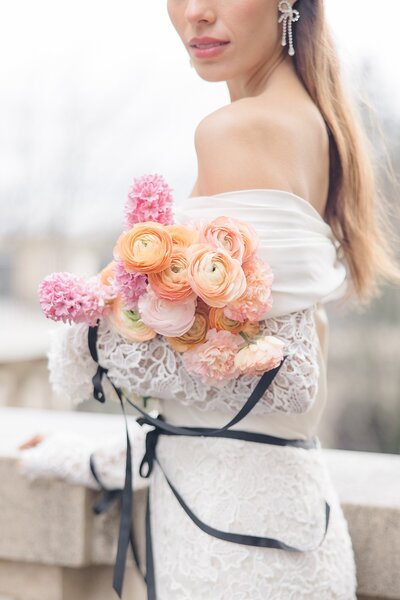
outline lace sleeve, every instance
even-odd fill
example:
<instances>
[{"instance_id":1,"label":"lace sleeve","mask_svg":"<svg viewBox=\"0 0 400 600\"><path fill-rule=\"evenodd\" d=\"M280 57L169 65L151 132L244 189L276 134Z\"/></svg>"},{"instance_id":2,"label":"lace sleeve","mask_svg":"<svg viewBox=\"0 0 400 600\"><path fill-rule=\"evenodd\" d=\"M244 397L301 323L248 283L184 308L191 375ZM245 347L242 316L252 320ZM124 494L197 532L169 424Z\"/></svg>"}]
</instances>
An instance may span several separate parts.
<instances>
[{"instance_id":1,"label":"lace sleeve","mask_svg":"<svg viewBox=\"0 0 400 600\"><path fill-rule=\"evenodd\" d=\"M99 490L99 486L92 474L89 460L92 452L96 470L104 485L109 488L123 488L125 479L126 447L126 437L122 433L103 436L104 440L100 445L98 440L66 430L59 430L47 435L41 443L31 448L20 451L18 468L21 473L32 480L39 477L62 479L74 485L83 485L92 489ZM151 427L146 424L142 426L131 422L128 427L130 436L133 473L133 489L139 489L147 486L149 481L139 475L139 466L145 452L145 435ZM151 416L157 417L156 411L150 411Z\"/></svg>"},{"instance_id":2,"label":"lace sleeve","mask_svg":"<svg viewBox=\"0 0 400 600\"><path fill-rule=\"evenodd\" d=\"M103 320L100 324L98 332L98 352L100 364L107 368L110 379L129 395L148 396L169 401L180 402L185 405L193 405L202 410L224 410L230 412L239 410L258 381L258 377L243 375L220 388L204 384L199 376L188 373L183 364L181 354L172 350L164 338L158 335L150 341L135 343L127 342ZM278 337L286 343L285 352L288 356L268 390L253 410L254 415L273 412L304 413L310 409L318 391L319 368L318 357L318 336L315 319L316 305L306 309L264 320L260 326L264 333ZM87 325L70 325L58 343L54 344L49 359L52 383L66 392L74 402L90 396L92 389L91 378L96 370L87 345Z\"/></svg>"},{"instance_id":3,"label":"lace sleeve","mask_svg":"<svg viewBox=\"0 0 400 600\"><path fill-rule=\"evenodd\" d=\"M75 324L59 323L50 333L50 346L47 353L49 376L49 381L55 393L64 394L74 406L93 397L92 378L96 371L96 366L90 354L88 346L88 326L84 323Z\"/></svg>"},{"instance_id":4,"label":"lace sleeve","mask_svg":"<svg viewBox=\"0 0 400 600\"><path fill-rule=\"evenodd\" d=\"M315 319L315 305L309 308L273 318L267 319L262 322L262 330L265 334L275 336L283 341L286 345L284 353L288 356L278 373L260 401L252 411L256 414L260 414L272 412L297 413L306 413L312 406L317 394L320 371L318 356L319 339ZM255 378L242 377L234 383L231 397L235 399L249 396L256 383ZM242 406L243 401L234 403L236 410Z\"/></svg>"}]
</instances>

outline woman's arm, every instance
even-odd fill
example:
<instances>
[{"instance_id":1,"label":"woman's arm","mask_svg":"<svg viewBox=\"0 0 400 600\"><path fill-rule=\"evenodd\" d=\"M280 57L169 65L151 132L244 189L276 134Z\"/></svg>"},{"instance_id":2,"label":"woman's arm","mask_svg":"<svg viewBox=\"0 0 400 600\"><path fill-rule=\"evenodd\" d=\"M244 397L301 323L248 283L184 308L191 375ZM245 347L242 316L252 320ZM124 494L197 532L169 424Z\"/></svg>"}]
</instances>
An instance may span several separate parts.
<instances>
[{"instance_id":1,"label":"woman's arm","mask_svg":"<svg viewBox=\"0 0 400 600\"><path fill-rule=\"evenodd\" d=\"M82 485L95 490L100 489L90 469L90 456L93 455L96 472L104 485L109 489L124 488L126 459L126 436L114 433L102 436L101 440L96 439L92 436L87 436L67 430L59 430L44 436L35 436L19 446L20 454L17 465L20 472L32 480L40 477L62 479L74 485ZM146 424L142 426L136 423L129 422L128 426L131 444L131 450L133 473L133 489L139 489L146 486L148 480L141 477L139 473L139 466L145 452L145 438L147 431L152 428ZM151 416L157 416L156 411L150 411Z\"/></svg>"},{"instance_id":2,"label":"woman's arm","mask_svg":"<svg viewBox=\"0 0 400 600\"><path fill-rule=\"evenodd\" d=\"M147 342L133 343L126 341L103 322L99 325L98 339L99 364L109 369L108 373L114 384L124 389L128 395L145 395L168 401L179 402L185 405L195 405L204 410L237 410L249 396L258 379L253 376L242 376L236 380L230 380L222 389L204 384L199 376L190 374L183 365L182 355L171 348L164 338L159 336ZM317 350L319 342L315 320L315 306L304 310L265 320L261 324L264 335L273 335L281 339L286 345L285 354L289 355L271 385L253 411L257 413L274 412L300 413L309 410L316 396L318 388L319 367ZM87 348L87 326L80 324L63 329L61 337L54 338L49 358L50 379L57 389L66 393L72 402L81 401L92 394L92 377L97 369ZM112 398L112 391L108 385L106 391Z\"/></svg>"}]
</instances>

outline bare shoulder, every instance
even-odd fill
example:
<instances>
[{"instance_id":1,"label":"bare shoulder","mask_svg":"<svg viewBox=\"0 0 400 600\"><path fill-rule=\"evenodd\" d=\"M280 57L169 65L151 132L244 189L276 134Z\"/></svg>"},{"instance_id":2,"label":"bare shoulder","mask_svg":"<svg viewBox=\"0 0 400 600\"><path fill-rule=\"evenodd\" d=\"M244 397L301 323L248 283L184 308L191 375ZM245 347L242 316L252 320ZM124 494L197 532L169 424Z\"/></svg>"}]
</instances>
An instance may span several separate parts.
<instances>
[{"instance_id":1,"label":"bare shoulder","mask_svg":"<svg viewBox=\"0 0 400 600\"><path fill-rule=\"evenodd\" d=\"M310 199L311 203L322 212L323 206L318 204L317 196L324 197L324 187L327 188L329 164L324 165L329 156L327 131L323 120L317 108L310 102L301 101L301 106L286 104L272 99L256 97L258 98L245 98L223 107L206 116L197 126L194 139L198 162L198 176L196 188L199 195L210 195L232 190L261 188L282 189Z\"/></svg>"}]
</instances>

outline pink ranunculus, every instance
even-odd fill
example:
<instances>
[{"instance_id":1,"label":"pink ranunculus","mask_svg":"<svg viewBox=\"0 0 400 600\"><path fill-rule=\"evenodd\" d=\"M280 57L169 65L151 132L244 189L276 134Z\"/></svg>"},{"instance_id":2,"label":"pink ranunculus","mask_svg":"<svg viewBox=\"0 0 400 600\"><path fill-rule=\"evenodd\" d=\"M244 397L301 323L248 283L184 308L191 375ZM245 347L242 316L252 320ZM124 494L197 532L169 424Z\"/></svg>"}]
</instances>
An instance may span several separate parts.
<instances>
[{"instance_id":1,"label":"pink ranunculus","mask_svg":"<svg viewBox=\"0 0 400 600\"><path fill-rule=\"evenodd\" d=\"M146 276L136 272L129 272L125 269L123 260L117 259L113 265L114 286L120 295L124 303L126 310L131 310L136 311L139 297L146 292L147 286Z\"/></svg>"},{"instance_id":2,"label":"pink ranunculus","mask_svg":"<svg viewBox=\"0 0 400 600\"><path fill-rule=\"evenodd\" d=\"M196 298L192 297L179 302L172 302L159 298L149 286L147 292L138 299L138 308L140 316L143 322L160 334L165 336L174 337L180 336L187 332L192 326L195 320Z\"/></svg>"},{"instance_id":3,"label":"pink ranunculus","mask_svg":"<svg viewBox=\"0 0 400 600\"><path fill-rule=\"evenodd\" d=\"M271 290L273 279L273 273L271 267L265 262L257 258L251 258L242 264L242 266L246 279L247 286L245 292L238 298L224 307L224 313L228 318L242 322L247 319L251 321L258 321L263 319L272 306L273 300Z\"/></svg>"},{"instance_id":4,"label":"pink ranunculus","mask_svg":"<svg viewBox=\"0 0 400 600\"><path fill-rule=\"evenodd\" d=\"M244 242L241 233L234 220L225 216L219 216L202 227L199 238L199 242L210 244L213 248L224 248L230 255L241 263L244 255Z\"/></svg>"},{"instance_id":5,"label":"pink ranunculus","mask_svg":"<svg viewBox=\"0 0 400 600\"><path fill-rule=\"evenodd\" d=\"M109 311L112 300L115 296L112 286L103 285L97 275L87 280L74 274L66 272L57 272L51 274L43 279L38 288L39 299L42 310L46 317L56 321L75 323L85 322L92 326Z\"/></svg>"},{"instance_id":6,"label":"pink ranunculus","mask_svg":"<svg viewBox=\"0 0 400 600\"><path fill-rule=\"evenodd\" d=\"M244 343L243 338L238 334L233 334L224 330L209 329L207 333L205 342L183 353L182 358L184 366L189 372L200 375L205 383L219 387L225 385L227 381L236 377L239 373L235 363L235 356Z\"/></svg>"},{"instance_id":7,"label":"pink ranunculus","mask_svg":"<svg viewBox=\"0 0 400 600\"><path fill-rule=\"evenodd\" d=\"M242 236L243 241L244 245L243 263L250 259L254 257L257 250L259 246L259 237L257 232L253 226L250 223L236 219L234 220Z\"/></svg>"},{"instance_id":8,"label":"pink ranunculus","mask_svg":"<svg viewBox=\"0 0 400 600\"><path fill-rule=\"evenodd\" d=\"M173 224L172 204L173 200L172 194L172 190L161 175L155 174L150 175L144 175L138 178L135 178L125 206L125 229L127 230L133 227L137 223L149 221L154 221L166 225Z\"/></svg>"},{"instance_id":9,"label":"pink ranunculus","mask_svg":"<svg viewBox=\"0 0 400 600\"><path fill-rule=\"evenodd\" d=\"M283 358L283 350L286 344L281 340L274 336L263 336L240 350L235 357L235 365L241 374L261 375L265 372L277 367L281 362Z\"/></svg>"}]
</instances>

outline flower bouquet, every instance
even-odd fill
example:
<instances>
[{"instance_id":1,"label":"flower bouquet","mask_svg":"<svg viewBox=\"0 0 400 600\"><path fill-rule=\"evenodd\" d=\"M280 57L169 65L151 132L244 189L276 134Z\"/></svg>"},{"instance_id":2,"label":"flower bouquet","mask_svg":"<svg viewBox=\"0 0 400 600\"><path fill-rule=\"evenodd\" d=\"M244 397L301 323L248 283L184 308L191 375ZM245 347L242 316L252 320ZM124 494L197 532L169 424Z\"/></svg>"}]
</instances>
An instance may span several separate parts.
<instances>
[{"instance_id":1,"label":"flower bouquet","mask_svg":"<svg viewBox=\"0 0 400 600\"><path fill-rule=\"evenodd\" d=\"M277 337L260 334L259 322L271 308L273 274L269 265L257 256L259 241L256 231L249 223L222 215L212 220L195 222L185 225L174 222L172 192L162 175L143 175L135 179L126 203L124 227L113 248L113 258L101 272L87 280L65 271L49 275L39 284L40 303L45 316L56 321L86 323L91 327L106 319L107 325L131 343L148 341L158 335L163 336L174 351L181 353L184 366L190 373L198 375L205 383L221 387L229 380L244 374L260 375L278 366L283 358L284 342Z\"/></svg>"}]
</instances>

